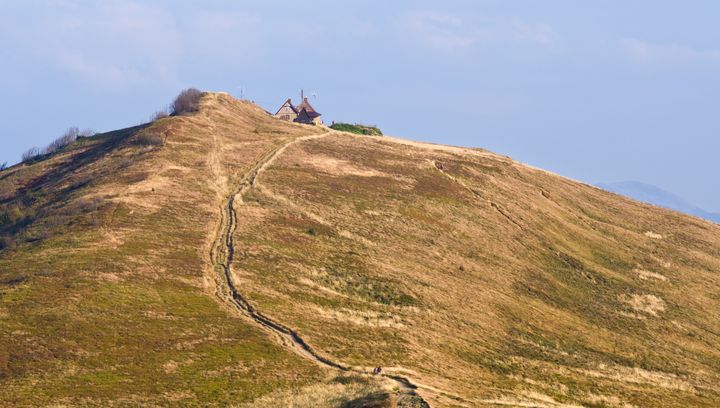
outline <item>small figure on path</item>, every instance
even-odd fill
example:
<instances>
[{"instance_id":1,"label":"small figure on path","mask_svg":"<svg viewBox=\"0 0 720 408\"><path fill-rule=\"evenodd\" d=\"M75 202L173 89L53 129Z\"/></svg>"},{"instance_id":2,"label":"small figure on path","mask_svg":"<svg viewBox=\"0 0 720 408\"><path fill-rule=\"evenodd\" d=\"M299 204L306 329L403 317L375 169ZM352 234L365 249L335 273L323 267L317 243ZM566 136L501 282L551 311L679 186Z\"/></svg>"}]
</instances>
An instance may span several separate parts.
<instances>
[{"instance_id":1,"label":"small figure on path","mask_svg":"<svg viewBox=\"0 0 720 408\"><path fill-rule=\"evenodd\" d=\"M381 374L382 370L382 368L380 367L375 367L373 370L373 375L377 375Z\"/></svg>"}]
</instances>

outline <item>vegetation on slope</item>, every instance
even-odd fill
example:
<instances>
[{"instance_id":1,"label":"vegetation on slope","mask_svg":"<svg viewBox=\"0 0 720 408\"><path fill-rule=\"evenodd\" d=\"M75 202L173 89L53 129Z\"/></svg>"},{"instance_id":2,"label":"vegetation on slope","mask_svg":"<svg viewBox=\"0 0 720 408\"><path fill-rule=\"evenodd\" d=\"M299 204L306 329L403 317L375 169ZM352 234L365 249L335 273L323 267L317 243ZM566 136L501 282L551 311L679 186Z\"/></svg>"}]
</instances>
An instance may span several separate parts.
<instances>
[{"instance_id":1,"label":"vegetation on slope","mask_svg":"<svg viewBox=\"0 0 720 408\"><path fill-rule=\"evenodd\" d=\"M379 128L375 126L370 126L358 124L338 123L333 123L330 128L337 131L347 132L356 134L374 136L382 136L383 134Z\"/></svg>"},{"instance_id":2,"label":"vegetation on slope","mask_svg":"<svg viewBox=\"0 0 720 408\"><path fill-rule=\"evenodd\" d=\"M232 280L259 312L293 329L320 354L363 370L382 365L385 373L411 377L432 406L567 405L602 406L716 406L720 400L720 323L714 318L719 312L720 226L638 203L519 164L488 152L329 132L321 138L289 142L323 131L273 119L256 106L223 95L203 94L196 113L159 118L151 124L81 139L40 160L15 166L0 173L0 230L5 242L0 258L0 406L53 405L352 406L397 404L396 395L373 377L339 374L305 360L219 300L209 255L223 205L251 168L270 152L286 146L276 158L263 167L242 199L237 201Z\"/></svg>"},{"instance_id":3,"label":"vegetation on slope","mask_svg":"<svg viewBox=\"0 0 720 408\"><path fill-rule=\"evenodd\" d=\"M173 115L177 115L190 114L198 111L201 101L203 95L202 92L195 88L189 88L180 92L180 93L175 99L170 106L170 113Z\"/></svg>"},{"instance_id":4,"label":"vegetation on slope","mask_svg":"<svg viewBox=\"0 0 720 408\"><path fill-rule=\"evenodd\" d=\"M0 210L4 220L2 232L9 244L0 250L0 389L0 405L179 405L226 406L261 399L283 401L289 389L333 390L335 397L317 406L330 406L334 400L352 400L382 390L372 383L362 387L353 376L339 379L275 343L272 338L216 301L214 288L208 279L208 239L213 235L221 197L227 194L234 180L260 154L286 140L305 134L300 127L277 123L258 108L223 97L208 95L199 114L162 119L150 125L127 129L80 140L44 160L16 166L0 174ZM144 143L152 135L167 141L160 145Z\"/></svg>"},{"instance_id":5,"label":"vegetation on slope","mask_svg":"<svg viewBox=\"0 0 720 408\"><path fill-rule=\"evenodd\" d=\"M317 348L354 365L398 367L397 373L414 372L413 380L440 388L434 402L451 406L453 394L472 404L546 404L552 402L593 406L712 406L720 397L716 384L720 374L718 322L705 311L720 308L715 292L720 268L720 229L710 223L633 202L538 170L529 169L489 152L377 139L334 135L292 146L258 178L258 183L236 239L247 247L236 268L249 271L245 278L248 293L261 310L298 329Z\"/></svg>"}]
</instances>

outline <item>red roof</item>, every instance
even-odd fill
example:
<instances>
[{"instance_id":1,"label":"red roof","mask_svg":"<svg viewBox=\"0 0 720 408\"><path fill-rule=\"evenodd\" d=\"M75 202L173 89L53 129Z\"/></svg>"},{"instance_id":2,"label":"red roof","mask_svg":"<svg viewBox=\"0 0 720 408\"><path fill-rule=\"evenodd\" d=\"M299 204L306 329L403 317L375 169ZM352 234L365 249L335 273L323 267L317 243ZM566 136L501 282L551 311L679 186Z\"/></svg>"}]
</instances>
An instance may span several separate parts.
<instances>
[{"instance_id":1,"label":"red roof","mask_svg":"<svg viewBox=\"0 0 720 408\"><path fill-rule=\"evenodd\" d=\"M321 114L316 111L315 110L310 104L307 97L305 97L302 102L301 104L296 107L297 111L300 112L303 110L305 110L310 118L315 118L321 116Z\"/></svg>"}]
</instances>

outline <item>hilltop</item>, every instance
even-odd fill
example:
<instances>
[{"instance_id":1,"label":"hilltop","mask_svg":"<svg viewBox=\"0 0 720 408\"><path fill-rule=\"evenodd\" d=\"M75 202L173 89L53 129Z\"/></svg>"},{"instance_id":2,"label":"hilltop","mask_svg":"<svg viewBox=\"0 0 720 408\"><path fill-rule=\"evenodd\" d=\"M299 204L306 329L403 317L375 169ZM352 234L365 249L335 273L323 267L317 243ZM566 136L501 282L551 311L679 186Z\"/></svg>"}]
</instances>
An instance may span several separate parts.
<instances>
[{"instance_id":1,"label":"hilltop","mask_svg":"<svg viewBox=\"0 0 720 408\"><path fill-rule=\"evenodd\" d=\"M160 406L431 406L435 407L554 406L717 406L720 402L720 225L638 202L519 163L488 151L355 134L277 120L255 105L220 94L205 93L197 113L162 118L150 124L84 138L47 157L0 172L3 249L0 260L0 405ZM383 376L369 375L375 366L383 367Z\"/></svg>"}]
</instances>

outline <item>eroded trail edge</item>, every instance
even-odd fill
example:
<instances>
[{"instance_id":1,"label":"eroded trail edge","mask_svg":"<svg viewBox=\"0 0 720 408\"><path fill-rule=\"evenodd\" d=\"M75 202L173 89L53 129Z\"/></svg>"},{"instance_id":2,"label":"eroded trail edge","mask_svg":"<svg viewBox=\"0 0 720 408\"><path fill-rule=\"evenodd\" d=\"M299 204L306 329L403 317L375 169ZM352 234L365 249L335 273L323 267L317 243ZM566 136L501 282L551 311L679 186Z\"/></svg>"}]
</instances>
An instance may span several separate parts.
<instances>
[{"instance_id":1,"label":"eroded trail edge","mask_svg":"<svg viewBox=\"0 0 720 408\"><path fill-rule=\"evenodd\" d=\"M294 139L268 152L241 178L235 189L224 202L221 209L221 220L212 245L210 254L216 282L216 294L223 301L238 310L266 330L277 336L283 346L288 348L302 357L313 361L327 368L338 370L343 372L367 375L365 371L342 364L318 353L293 329L265 315L255 308L240 292L232 277L231 269L235 250L234 236L237 226L237 212L234 207L238 197L241 203L243 196L252 189L258 176L279 156L291 145L307 140L322 138L334 133L334 131L322 134L303 137ZM402 394L413 397L429 408L431 406L414 391L419 387L409 379L399 375L387 374L381 376L395 383Z\"/></svg>"}]
</instances>

